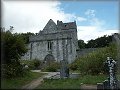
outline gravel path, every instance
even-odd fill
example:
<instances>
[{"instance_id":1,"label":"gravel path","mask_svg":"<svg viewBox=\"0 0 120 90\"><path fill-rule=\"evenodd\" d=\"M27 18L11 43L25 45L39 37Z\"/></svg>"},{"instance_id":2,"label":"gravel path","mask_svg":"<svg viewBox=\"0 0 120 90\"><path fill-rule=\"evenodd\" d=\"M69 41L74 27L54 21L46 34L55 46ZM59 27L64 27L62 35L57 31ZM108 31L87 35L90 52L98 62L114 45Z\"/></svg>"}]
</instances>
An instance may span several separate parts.
<instances>
[{"instance_id":1,"label":"gravel path","mask_svg":"<svg viewBox=\"0 0 120 90\"><path fill-rule=\"evenodd\" d=\"M34 72L47 73L41 77L38 78L29 83L21 88L22 89L34 89L39 85L42 83L43 79L44 78L48 78L53 76L59 73L60 72L41 72L37 70L32 71Z\"/></svg>"},{"instance_id":2,"label":"gravel path","mask_svg":"<svg viewBox=\"0 0 120 90\"><path fill-rule=\"evenodd\" d=\"M91 90L97 90L97 85L88 85L84 84L82 85L81 86L81 90L88 90L86 89Z\"/></svg>"}]
</instances>

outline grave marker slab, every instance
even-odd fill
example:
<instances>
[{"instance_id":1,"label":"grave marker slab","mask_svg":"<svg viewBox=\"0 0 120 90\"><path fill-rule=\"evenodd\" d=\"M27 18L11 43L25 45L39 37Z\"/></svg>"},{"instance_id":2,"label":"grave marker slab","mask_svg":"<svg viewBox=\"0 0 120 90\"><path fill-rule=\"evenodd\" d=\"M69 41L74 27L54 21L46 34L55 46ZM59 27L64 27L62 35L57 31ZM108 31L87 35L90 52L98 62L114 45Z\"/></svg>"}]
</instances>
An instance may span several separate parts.
<instances>
[{"instance_id":1,"label":"grave marker slab","mask_svg":"<svg viewBox=\"0 0 120 90\"><path fill-rule=\"evenodd\" d=\"M69 68L67 66L67 61L63 60L61 61L60 62L61 66L60 73L60 78L70 77L69 76Z\"/></svg>"}]
</instances>

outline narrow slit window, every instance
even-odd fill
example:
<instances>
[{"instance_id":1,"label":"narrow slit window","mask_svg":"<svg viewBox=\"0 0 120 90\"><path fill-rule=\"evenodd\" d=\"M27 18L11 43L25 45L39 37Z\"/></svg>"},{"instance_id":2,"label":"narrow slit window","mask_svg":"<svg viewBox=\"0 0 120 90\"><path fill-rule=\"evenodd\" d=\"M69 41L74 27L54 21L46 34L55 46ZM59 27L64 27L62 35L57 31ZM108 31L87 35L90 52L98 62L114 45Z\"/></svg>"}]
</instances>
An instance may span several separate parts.
<instances>
[{"instance_id":1,"label":"narrow slit window","mask_svg":"<svg viewBox=\"0 0 120 90\"><path fill-rule=\"evenodd\" d=\"M50 41L48 41L48 50L52 50L52 42Z\"/></svg>"}]
</instances>

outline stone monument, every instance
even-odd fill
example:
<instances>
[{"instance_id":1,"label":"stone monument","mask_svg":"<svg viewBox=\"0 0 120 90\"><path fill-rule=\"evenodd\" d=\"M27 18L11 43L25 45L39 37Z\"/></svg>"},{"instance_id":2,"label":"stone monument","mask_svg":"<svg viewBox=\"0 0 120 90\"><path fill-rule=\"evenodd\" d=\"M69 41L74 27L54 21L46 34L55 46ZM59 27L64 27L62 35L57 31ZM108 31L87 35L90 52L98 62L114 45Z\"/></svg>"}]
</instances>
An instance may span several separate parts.
<instances>
[{"instance_id":1,"label":"stone monument","mask_svg":"<svg viewBox=\"0 0 120 90\"><path fill-rule=\"evenodd\" d=\"M67 64L67 61L63 60L59 63L61 64L60 73L60 78L68 78L69 76L69 68L67 66L68 62Z\"/></svg>"},{"instance_id":2,"label":"stone monument","mask_svg":"<svg viewBox=\"0 0 120 90\"><path fill-rule=\"evenodd\" d=\"M110 89L111 90L116 89L120 89L119 87L120 81L117 80L115 73L116 69L115 70L116 66L116 61L111 58L112 57L107 57L107 60L105 61L105 65L108 71L109 75L108 80L106 80L102 83L98 83L97 88L98 89Z\"/></svg>"}]
</instances>

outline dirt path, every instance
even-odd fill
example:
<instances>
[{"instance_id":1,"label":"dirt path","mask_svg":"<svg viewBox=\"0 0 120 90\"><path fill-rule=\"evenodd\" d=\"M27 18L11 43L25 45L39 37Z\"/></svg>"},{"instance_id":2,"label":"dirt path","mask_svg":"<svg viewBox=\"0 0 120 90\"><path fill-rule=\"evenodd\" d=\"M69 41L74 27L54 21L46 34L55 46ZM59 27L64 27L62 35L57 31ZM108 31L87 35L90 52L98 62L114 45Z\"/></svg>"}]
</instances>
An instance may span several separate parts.
<instances>
[{"instance_id":1,"label":"dirt path","mask_svg":"<svg viewBox=\"0 0 120 90\"><path fill-rule=\"evenodd\" d=\"M39 85L42 83L43 79L44 78L48 78L53 76L57 74L59 72L40 72L43 73L47 73L41 77L38 78L29 83L21 88L22 89L34 89ZM38 71L37 70L37 72L38 72Z\"/></svg>"},{"instance_id":2,"label":"dirt path","mask_svg":"<svg viewBox=\"0 0 120 90\"><path fill-rule=\"evenodd\" d=\"M97 85L88 85L84 84L82 85L81 86L81 90L88 90L86 89L91 90L97 90Z\"/></svg>"}]
</instances>

